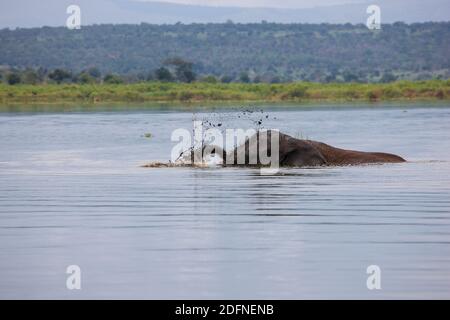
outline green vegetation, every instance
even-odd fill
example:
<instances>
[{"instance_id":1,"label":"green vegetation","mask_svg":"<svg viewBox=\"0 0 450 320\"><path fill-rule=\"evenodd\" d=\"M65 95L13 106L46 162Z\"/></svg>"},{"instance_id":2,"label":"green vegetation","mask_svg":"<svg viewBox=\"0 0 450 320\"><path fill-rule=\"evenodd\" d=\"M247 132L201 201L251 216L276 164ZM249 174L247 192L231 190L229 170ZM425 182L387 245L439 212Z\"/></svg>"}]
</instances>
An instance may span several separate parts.
<instances>
[{"instance_id":1,"label":"green vegetation","mask_svg":"<svg viewBox=\"0 0 450 320\"><path fill-rule=\"evenodd\" d=\"M39 82L43 74L47 78L50 70L60 69L52 75L51 81L87 83L100 80L99 73L91 72L94 67L104 75L116 75L115 81L110 77L110 82L122 81L127 83L151 80L190 82L210 75L223 82L234 82L273 83L298 81L327 82L390 82L398 80L450 79L450 21L441 23L383 24L382 30L372 32L365 25L337 24L286 24L266 23L244 24L226 23L222 24L128 25L104 25L84 26L79 30L70 30L64 27L55 28L51 27L12 30L6 29L0 30L0 68L6 68L13 73L31 68L36 71L27 78L22 77L21 82ZM18 78L7 79L3 76L3 82L10 81L15 83ZM180 57L187 61L183 62L176 57Z\"/></svg>"},{"instance_id":2,"label":"green vegetation","mask_svg":"<svg viewBox=\"0 0 450 320\"><path fill-rule=\"evenodd\" d=\"M6 67L0 68L0 83L3 78L8 85L27 84L44 84L48 83L53 84L72 83L87 84L102 83L113 84L142 82L144 80L148 81L155 80L165 82L184 82L189 83L195 81L197 76L193 70L193 64L180 58L175 58L164 61L163 66L146 75L134 76L122 76L115 74L108 73L103 78L99 69L95 67L83 70L79 73L75 73L69 70L58 68L50 71L43 68L34 69L30 68L22 69L12 68ZM217 81L214 76L207 76L202 78L202 81L211 82ZM249 80L243 82L251 82Z\"/></svg>"},{"instance_id":3,"label":"green vegetation","mask_svg":"<svg viewBox=\"0 0 450 320\"><path fill-rule=\"evenodd\" d=\"M23 84L15 85L0 84L0 104L25 103L47 104L56 103L99 103L122 102L174 102L233 101L361 101L437 99L450 99L450 80L430 80L413 82L407 81L400 81L389 83L366 84L352 83L330 83L326 84L303 82L274 84L260 83L215 83L210 81L186 83L160 82L154 81L130 84L113 84L109 83L97 84L65 84L27 85Z\"/></svg>"}]
</instances>

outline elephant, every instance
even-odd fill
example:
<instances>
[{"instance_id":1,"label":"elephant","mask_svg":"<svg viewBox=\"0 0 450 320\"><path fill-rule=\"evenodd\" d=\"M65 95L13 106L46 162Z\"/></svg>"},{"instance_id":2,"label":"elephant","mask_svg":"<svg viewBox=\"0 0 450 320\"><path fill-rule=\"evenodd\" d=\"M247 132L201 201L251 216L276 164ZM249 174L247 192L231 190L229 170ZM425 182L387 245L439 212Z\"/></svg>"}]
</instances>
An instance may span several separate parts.
<instances>
[{"instance_id":1,"label":"elephant","mask_svg":"<svg viewBox=\"0 0 450 320\"><path fill-rule=\"evenodd\" d=\"M334 147L318 141L298 139L283 133L277 131L279 138L279 155L278 159L280 167L303 167L326 166L338 166L367 164L398 163L405 162L406 160L395 154L376 152L366 152L342 149ZM206 145L202 147L203 157L210 155L218 155L222 160L222 166L253 166L260 167L265 165L259 155L264 154L271 157L271 137L274 130L267 130L263 136L260 131L246 139L245 143L235 148L230 152L226 152L222 147L211 145ZM184 160L193 161L194 157L195 151L191 151ZM261 144L261 137L268 140Z\"/></svg>"}]
</instances>

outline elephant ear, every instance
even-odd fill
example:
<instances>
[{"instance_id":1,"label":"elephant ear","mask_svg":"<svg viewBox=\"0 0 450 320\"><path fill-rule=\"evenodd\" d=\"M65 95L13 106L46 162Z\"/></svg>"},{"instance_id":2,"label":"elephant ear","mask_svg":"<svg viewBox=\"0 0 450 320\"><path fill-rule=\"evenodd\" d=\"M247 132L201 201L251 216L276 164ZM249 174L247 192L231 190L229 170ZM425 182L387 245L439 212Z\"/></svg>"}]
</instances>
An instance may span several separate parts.
<instances>
[{"instance_id":1,"label":"elephant ear","mask_svg":"<svg viewBox=\"0 0 450 320\"><path fill-rule=\"evenodd\" d=\"M280 164L283 166L304 167L307 166L319 166L326 165L327 161L318 149L312 145L305 141L294 139L297 141L291 141L290 145L286 150L287 152L283 154L283 157L280 156Z\"/></svg>"}]
</instances>

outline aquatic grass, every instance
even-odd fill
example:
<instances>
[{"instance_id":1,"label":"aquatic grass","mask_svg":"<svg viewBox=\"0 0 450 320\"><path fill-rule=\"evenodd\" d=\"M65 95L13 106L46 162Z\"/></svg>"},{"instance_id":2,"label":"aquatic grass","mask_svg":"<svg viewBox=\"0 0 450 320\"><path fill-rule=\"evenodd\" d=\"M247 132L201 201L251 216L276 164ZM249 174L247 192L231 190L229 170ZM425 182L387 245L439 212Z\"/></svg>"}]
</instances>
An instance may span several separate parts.
<instances>
[{"instance_id":1,"label":"aquatic grass","mask_svg":"<svg viewBox=\"0 0 450 320\"><path fill-rule=\"evenodd\" d=\"M320 83L304 82L273 84L263 83L254 84L249 83L211 83L203 82L185 83L145 82L130 84L70 84L12 85L0 84L0 104L23 103L66 103L131 102L186 102L219 101L310 101L318 100L331 101L373 101L411 99L431 99L435 100L450 99L450 80L428 80L426 81L401 81L389 83Z\"/></svg>"}]
</instances>

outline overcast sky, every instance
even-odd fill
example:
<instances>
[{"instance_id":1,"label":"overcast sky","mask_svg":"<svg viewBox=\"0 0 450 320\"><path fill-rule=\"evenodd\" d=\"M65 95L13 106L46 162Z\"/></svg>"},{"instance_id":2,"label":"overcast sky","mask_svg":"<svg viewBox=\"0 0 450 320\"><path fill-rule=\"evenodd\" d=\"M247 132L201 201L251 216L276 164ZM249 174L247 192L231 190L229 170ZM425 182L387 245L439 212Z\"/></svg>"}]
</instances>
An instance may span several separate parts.
<instances>
[{"instance_id":1,"label":"overcast sky","mask_svg":"<svg viewBox=\"0 0 450 320\"><path fill-rule=\"evenodd\" d=\"M322 5L332 5L350 3L356 3L367 2L364 0L136 0L140 1L168 2L186 4L207 5L216 6L230 6L253 7L266 7L289 8L299 8L312 7Z\"/></svg>"},{"instance_id":2,"label":"overcast sky","mask_svg":"<svg viewBox=\"0 0 450 320\"><path fill-rule=\"evenodd\" d=\"M38 0L0 0L0 29L4 28L54 26L63 26L68 18L67 7L72 4L76 4L80 6L82 13L82 23L86 25L111 23L122 24L138 24L142 22L157 24L174 23L180 22L187 23L220 23L229 20L242 23L259 22L263 20L282 23L365 23L367 18L366 8L368 4L378 4L382 9L382 15L383 23L391 23L401 21L409 23L435 21L450 21L450 0ZM154 2L189 4L197 6L188 7L180 5L161 5ZM230 8L224 9L228 7L247 7L242 9ZM256 7L263 7L268 9L251 9ZM320 8L301 10L319 6ZM146 1L140 3L135 1Z\"/></svg>"}]
</instances>

